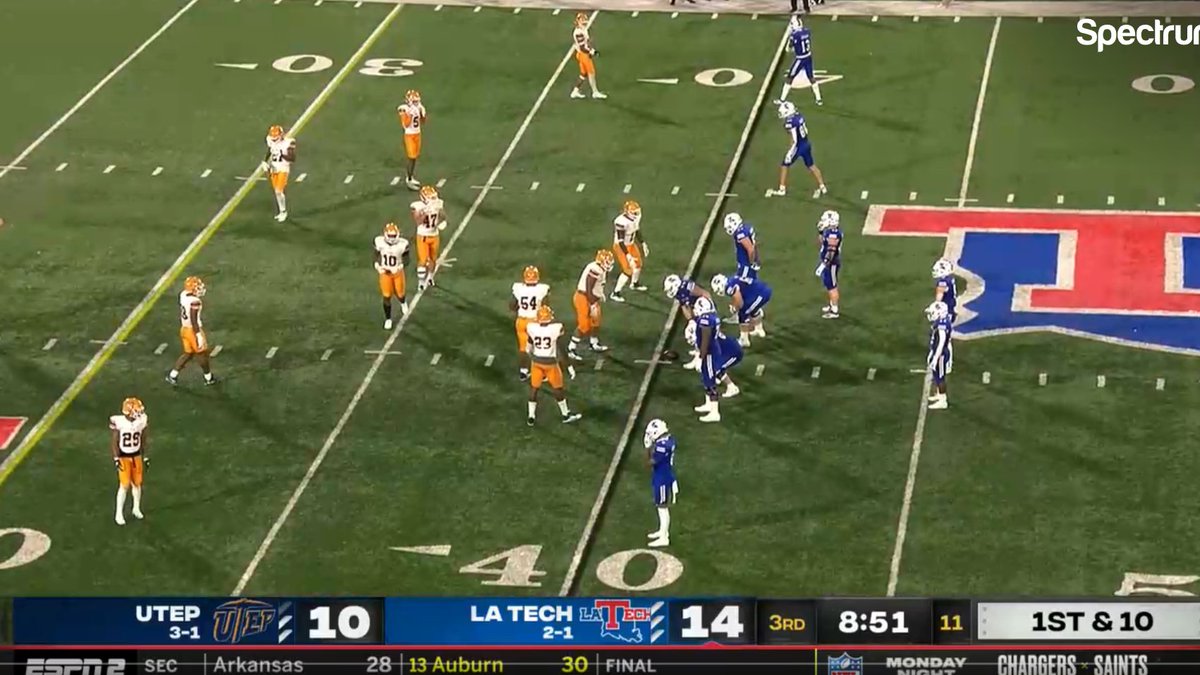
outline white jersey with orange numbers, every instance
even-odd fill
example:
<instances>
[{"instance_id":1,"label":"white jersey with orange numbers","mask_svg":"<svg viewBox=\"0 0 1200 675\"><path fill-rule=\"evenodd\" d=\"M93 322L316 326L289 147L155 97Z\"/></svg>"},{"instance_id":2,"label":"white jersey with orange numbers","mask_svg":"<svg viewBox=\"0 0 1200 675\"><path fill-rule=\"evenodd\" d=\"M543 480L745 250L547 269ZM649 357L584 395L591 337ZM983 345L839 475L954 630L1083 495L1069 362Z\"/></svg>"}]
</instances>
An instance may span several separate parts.
<instances>
[{"instance_id":1,"label":"white jersey with orange numbers","mask_svg":"<svg viewBox=\"0 0 1200 675\"><path fill-rule=\"evenodd\" d=\"M594 261L587 264L581 274L577 287L578 291L585 294L589 292L587 285L589 276L594 276L596 280L591 290L591 294L596 297L604 297L604 288L606 280L606 273L602 267Z\"/></svg>"},{"instance_id":2,"label":"white jersey with orange numbers","mask_svg":"<svg viewBox=\"0 0 1200 675\"><path fill-rule=\"evenodd\" d=\"M417 235L422 236L438 236L440 231L438 225L441 219L444 206L444 201L439 198L426 202L420 200L412 202L410 206L412 210L422 216L420 222L417 226Z\"/></svg>"},{"instance_id":3,"label":"white jersey with orange numbers","mask_svg":"<svg viewBox=\"0 0 1200 675\"><path fill-rule=\"evenodd\" d=\"M403 257L408 248L408 241L402 238L395 243L388 243L383 236L376 236L374 240L375 249L378 253L380 264L386 273L395 274L403 271Z\"/></svg>"},{"instance_id":4,"label":"white jersey with orange numbers","mask_svg":"<svg viewBox=\"0 0 1200 675\"><path fill-rule=\"evenodd\" d=\"M401 117L405 135L420 135L423 122L427 116L425 108L422 103L405 103L398 107L398 112Z\"/></svg>"},{"instance_id":5,"label":"white jersey with orange numbers","mask_svg":"<svg viewBox=\"0 0 1200 675\"><path fill-rule=\"evenodd\" d=\"M517 316L524 319L535 320L538 308L540 307L549 291L549 287L546 283L529 284L519 282L512 285L512 293L517 305Z\"/></svg>"},{"instance_id":6,"label":"white jersey with orange numbers","mask_svg":"<svg viewBox=\"0 0 1200 675\"><path fill-rule=\"evenodd\" d=\"M592 51L590 38L587 27L577 26L573 33L574 47L577 53L587 54L590 55Z\"/></svg>"},{"instance_id":7,"label":"white jersey with orange numbers","mask_svg":"<svg viewBox=\"0 0 1200 675\"><path fill-rule=\"evenodd\" d=\"M201 318L202 302L200 298L185 291L180 294L179 302L181 310L180 315L182 327L200 330L202 326ZM191 310L194 306L196 309L196 325L192 324Z\"/></svg>"},{"instance_id":8,"label":"white jersey with orange numbers","mask_svg":"<svg viewBox=\"0 0 1200 675\"><path fill-rule=\"evenodd\" d=\"M632 218L623 212L614 219L614 244L624 244L631 247L634 243L634 238L640 227L640 215Z\"/></svg>"},{"instance_id":9,"label":"white jersey with orange numbers","mask_svg":"<svg viewBox=\"0 0 1200 675\"><path fill-rule=\"evenodd\" d=\"M538 323L530 323L527 328L531 356L536 360L545 361L558 361L558 342L563 333L563 324L559 323L542 324Z\"/></svg>"},{"instance_id":10,"label":"white jersey with orange numbers","mask_svg":"<svg viewBox=\"0 0 1200 675\"><path fill-rule=\"evenodd\" d=\"M147 426L148 417L144 414L132 420L123 415L115 415L110 417L110 429L117 430L117 442L118 452L123 455L137 455L142 451L143 443L143 433Z\"/></svg>"},{"instance_id":11,"label":"white jersey with orange numbers","mask_svg":"<svg viewBox=\"0 0 1200 675\"><path fill-rule=\"evenodd\" d=\"M290 172L291 162L286 159L289 150L295 146L295 139L286 136L277 140L267 137L267 144L269 152L269 162L270 170L275 173L286 173Z\"/></svg>"}]
</instances>

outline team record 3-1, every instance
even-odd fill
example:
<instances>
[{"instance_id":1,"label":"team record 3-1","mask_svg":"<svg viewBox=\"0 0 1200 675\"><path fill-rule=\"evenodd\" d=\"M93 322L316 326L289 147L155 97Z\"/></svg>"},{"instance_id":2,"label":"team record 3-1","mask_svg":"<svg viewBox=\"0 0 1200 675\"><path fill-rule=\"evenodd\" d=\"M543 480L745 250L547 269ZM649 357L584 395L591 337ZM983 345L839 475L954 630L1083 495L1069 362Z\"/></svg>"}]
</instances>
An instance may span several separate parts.
<instances>
[{"instance_id":1,"label":"team record 3-1","mask_svg":"<svg viewBox=\"0 0 1200 675\"><path fill-rule=\"evenodd\" d=\"M1200 602L1185 599L1007 600L860 598L788 599L710 598L485 598L17 598L12 602L11 625L0 629L14 646L0 653L0 675L124 675L134 673L689 673L783 672L822 675L941 675L987 673L1002 675L1147 675L1151 673L1200 673Z\"/></svg>"}]
</instances>

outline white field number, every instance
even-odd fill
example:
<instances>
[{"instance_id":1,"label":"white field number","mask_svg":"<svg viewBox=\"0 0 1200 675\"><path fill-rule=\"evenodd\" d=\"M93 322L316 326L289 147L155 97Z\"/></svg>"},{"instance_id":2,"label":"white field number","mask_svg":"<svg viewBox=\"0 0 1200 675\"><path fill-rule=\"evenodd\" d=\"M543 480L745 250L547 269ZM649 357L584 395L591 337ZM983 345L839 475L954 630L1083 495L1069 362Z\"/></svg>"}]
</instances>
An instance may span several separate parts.
<instances>
[{"instance_id":1,"label":"white field number","mask_svg":"<svg viewBox=\"0 0 1200 675\"><path fill-rule=\"evenodd\" d=\"M1147 574L1140 573L1126 573L1120 587L1113 595L1120 596L1143 595L1156 595L1174 597L1192 597L1196 594L1178 587L1194 584L1200 580L1199 576Z\"/></svg>"},{"instance_id":2,"label":"white field number","mask_svg":"<svg viewBox=\"0 0 1200 675\"><path fill-rule=\"evenodd\" d=\"M1137 91L1150 94L1177 94L1187 92L1195 87L1195 81L1185 76L1169 74L1153 74L1134 79L1131 83L1132 88Z\"/></svg>"},{"instance_id":3,"label":"white field number","mask_svg":"<svg viewBox=\"0 0 1200 675\"><path fill-rule=\"evenodd\" d=\"M683 573L683 563L677 558L660 550L648 549L634 549L614 553L599 563L596 569L597 578L610 587L626 591L649 591L659 589L674 583ZM539 545L521 545L463 566L458 570L462 574L472 574L493 577L481 582L481 585L536 588L542 586L541 578L546 576L546 572L536 568L543 547ZM630 583L627 579L627 569L631 561L640 556L650 557L654 563L654 570L649 579L640 583Z\"/></svg>"},{"instance_id":4,"label":"white field number","mask_svg":"<svg viewBox=\"0 0 1200 675\"><path fill-rule=\"evenodd\" d=\"M694 78L696 82L702 85L721 88L738 86L746 84L752 81L754 77L750 72L735 68L717 68L702 71L696 74Z\"/></svg>"},{"instance_id":5,"label":"white field number","mask_svg":"<svg viewBox=\"0 0 1200 675\"><path fill-rule=\"evenodd\" d=\"M11 536L21 537L21 544L17 550L6 559L0 560L0 570L14 569L32 563L46 554L51 546L51 540L49 536L37 530L26 528L6 528L0 530L0 542Z\"/></svg>"},{"instance_id":6,"label":"white field number","mask_svg":"<svg viewBox=\"0 0 1200 675\"><path fill-rule=\"evenodd\" d=\"M402 77L415 74L415 68L423 65L423 61L407 58L388 57L367 59L357 72L363 75L385 77ZM324 71L334 66L334 61L326 56L313 54L301 54L281 57L272 63L272 67L281 72L292 74L308 74Z\"/></svg>"}]
</instances>

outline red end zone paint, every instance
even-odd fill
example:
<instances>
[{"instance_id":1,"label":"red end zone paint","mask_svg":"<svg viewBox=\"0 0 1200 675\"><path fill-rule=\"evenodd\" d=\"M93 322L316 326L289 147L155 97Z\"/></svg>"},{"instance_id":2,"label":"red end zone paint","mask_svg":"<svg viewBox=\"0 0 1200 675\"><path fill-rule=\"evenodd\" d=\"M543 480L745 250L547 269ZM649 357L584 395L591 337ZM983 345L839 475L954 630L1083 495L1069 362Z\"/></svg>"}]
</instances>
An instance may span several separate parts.
<instances>
[{"instance_id":1,"label":"red end zone paint","mask_svg":"<svg viewBox=\"0 0 1200 675\"><path fill-rule=\"evenodd\" d=\"M971 232L1012 232L1060 234L1058 281L1055 288L1030 288L1027 311L1110 312L1160 314L1200 314L1200 291L1183 289L1183 237L1200 237L1200 214L1098 211L1037 211L1033 210L912 208L890 206L870 208L865 234L890 236L946 236L948 255L961 248L963 234Z\"/></svg>"},{"instance_id":2,"label":"red end zone paint","mask_svg":"<svg viewBox=\"0 0 1200 675\"><path fill-rule=\"evenodd\" d=\"M24 417L0 417L0 451L7 449L13 440L17 438L19 432L28 419Z\"/></svg>"}]
</instances>

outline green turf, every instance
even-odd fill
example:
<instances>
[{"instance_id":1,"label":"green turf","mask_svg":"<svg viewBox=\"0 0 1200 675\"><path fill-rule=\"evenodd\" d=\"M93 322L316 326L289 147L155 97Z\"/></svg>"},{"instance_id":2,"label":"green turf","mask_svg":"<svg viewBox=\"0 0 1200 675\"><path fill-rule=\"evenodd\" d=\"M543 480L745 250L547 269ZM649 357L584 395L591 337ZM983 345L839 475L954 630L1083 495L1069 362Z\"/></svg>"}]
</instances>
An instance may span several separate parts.
<instances>
[{"instance_id":1,"label":"green turf","mask_svg":"<svg viewBox=\"0 0 1200 675\"><path fill-rule=\"evenodd\" d=\"M558 591L604 478L668 311L660 279L685 268L707 221L783 27L778 18L602 12L593 27L606 102L568 99L575 65L570 60L526 129L521 124L567 52L571 12L408 6L365 56L420 60L406 78L350 74L300 134L288 225L278 226L265 184L247 197L186 269L207 279L206 319L223 385L204 389L194 371L173 391L161 379L177 349L174 287L148 314L0 490L0 526L40 529L55 543L37 562L0 571L0 594L130 593L126 580L105 571L136 558L148 594L229 593L334 428L339 435L248 585L247 593L552 594ZM828 70L823 108L797 89L832 195L812 202L810 178L796 170L787 199L768 198L786 142L769 104L754 130L722 211L738 210L758 229L766 277L775 288L765 340L757 340L736 375L745 388L717 428L695 423L696 374L667 365L655 377L574 588L577 593L818 595L885 592L921 393L929 265L944 249L943 239L861 236L869 204L952 206L959 193L993 19L814 18L818 69ZM292 122L389 11L386 5L200 2L1 184L0 268L0 337L1 414L39 418L162 273L255 168L267 124ZM1039 333L959 343L951 411L929 415L898 591L909 594L1112 594L1126 572L1192 574L1188 499L1194 423L1186 413L1200 374L1188 358ZM1185 209L1197 198L1184 170L1197 148L1177 131L1196 114L1196 96L1139 94L1128 83L1146 73L1189 73L1186 48L1097 56L1073 43L1073 20L1003 19L968 194L977 206L1025 206L1099 208ZM559 318L571 325L570 295L582 266L611 241L611 220L627 197L642 202L651 292L605 308L604 338L613 348L598 371L590 357L567 388L582 423L562 428L547 398L535 429L523 426L525 389L517 380L508 290L526 264L539 264ZM408 88L420 88L431 113L419 173L428 183L444 178L451 238L501 160L506 163L455 244L438 288L423 299L344 426L338 423L385 340L369 245L385 221L406 221L411 193L390 184L403 170L394 110ZM82 69L21 66L21 42L0 43L0 91L31 102L0 134L0 152L17 153L181 5L131 2L117 29L55 56ZM654 522L640 437L649 416L664 417L678 436L680 493L669 554L683 571L666 585L640 553L614 588L611 561L642 547ZM113 486L104 419L131 393L146 401L152 428L145 520L119 530L110 522ZM842 321L821 321L813 223L824 208L839 209L847 235ZM497 575L461 573L461 568L507 550L537 574L525 585L496 585ZM730 271L732 245L717 226L697 276ZM334 65L314 74L282 74L270 63L290 54L327 55ZM737 87L703 87L695 74L718 67L748 71L753 80ZM32 32L50 33L48 13L4 8ZM391 551L391 547L450 545L447 557ZM0 538L0 561L16 551L18 537ZM258 63L253 71L216 67L220 63ZM675 85L638 82L638 78L679 78Z\"/></svg>"}]
</instances>

